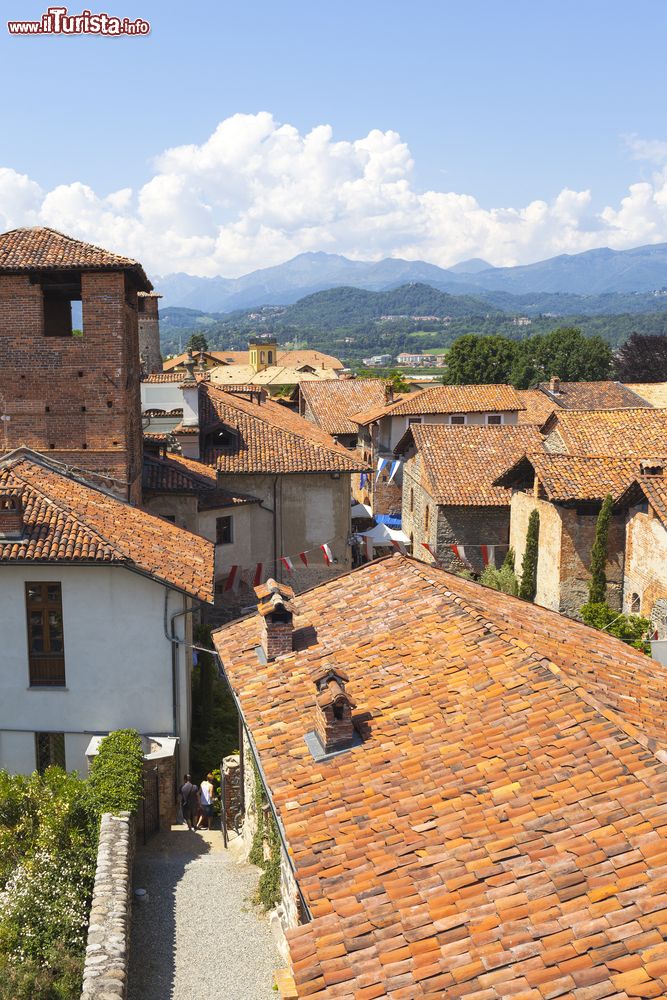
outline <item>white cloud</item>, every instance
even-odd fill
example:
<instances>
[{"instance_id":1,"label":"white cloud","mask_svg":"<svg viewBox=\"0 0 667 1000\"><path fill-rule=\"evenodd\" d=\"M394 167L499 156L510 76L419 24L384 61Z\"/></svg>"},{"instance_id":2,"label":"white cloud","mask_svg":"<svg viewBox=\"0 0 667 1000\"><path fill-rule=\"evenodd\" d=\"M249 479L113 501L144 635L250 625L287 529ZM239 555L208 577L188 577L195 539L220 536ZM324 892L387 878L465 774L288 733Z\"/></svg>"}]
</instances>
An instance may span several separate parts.
<instances>
[{"instance_id":1,"label":"white cloud","mask_svg":"<svg viewBox=\"0 0 667 1000\"><path fill-rule=\"evenodd\" d=\"M221 122L205 143L169 148L155 159L153 176L138 191L125 187L103 196L77 180L45 192L36 182L8 167L0 169L0 229L43 223L139 259L152 274L185 271L194 274L236 276L256 268L276 264L304 250L325 250L367 259L395 256L424 259L445 266L476 255L498 265L524 263L562 253L573 253L604 245L618 249L667 239L667 143L630 136L625 141L635 157L655 164L653 177L631 185L619 205L592 212L593 192L563 189L553 201L537 200L520 207L483 208L471 194L442 191L417 191L412 180L413 161L408 147L396 132L374 130L356 141L335 140L331 127L323 124L302 135L294 126L278 124L266 111L255 115L237 114Z\"/></svg>"}]
</instances>

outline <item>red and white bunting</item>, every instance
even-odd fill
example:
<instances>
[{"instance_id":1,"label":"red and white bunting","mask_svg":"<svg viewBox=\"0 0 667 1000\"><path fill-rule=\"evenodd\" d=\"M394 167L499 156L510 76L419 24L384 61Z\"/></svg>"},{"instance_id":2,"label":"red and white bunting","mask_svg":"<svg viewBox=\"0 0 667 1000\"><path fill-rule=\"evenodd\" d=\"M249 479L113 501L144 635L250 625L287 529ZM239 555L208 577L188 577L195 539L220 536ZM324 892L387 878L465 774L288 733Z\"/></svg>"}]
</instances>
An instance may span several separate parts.
<instances>
[{"instance_id":1,"label":"red and white bunting","mask_svg":"<svg viewBox=\"0 0 667 1000\"><path fill-rule=\"evenodd\" d=\"M481 556L484 567L490 564L495 568L495 545L480 545Z\"/></svg>"},{"instance_id":2,"label":"red and white bunting","mask_svg":"<svg viewBox=\"0 0 667 1000\"><path fill-rule=\"evenodd\" d=\"M286 556L282 556L281 561L287 573L291 575L294 571L293 563L290 557Z\"/></svg>"},{"instance_id":3,"label":"red and white bunting","mask_svg":"<svg viewBox=\"0 0 667 1000\"><path fill-rule=\"evenodd\" d=\"M433 548L430 544L431 543L421 542L422 546L427 550L434 559L438 559L437 558L436 554Z\"/></svg>"},{"instance_id":4,"label":"red and white bunting","mask_svg":"<svg viewBox=\"0 0 667 1000\"><path fill-rule=\"evenodd\" d=\"M406 549L404 544L398 540L392 539L392 544L401 554L406 555Z\"/></svg>"},{"instance_id":5,"label":"red and white bunting","mask_svg":"<svg viewBox=\"0 0 667 1000\"><path fill-rule=\"evenodd\" d=\"M253 584L255 587L260 586L263 580L263 575L264 563L257 563L256 567L253 580Z\"/></svg>"},{"instance_id":6,"label":"red and white bunting","mask_svg":"<svg viewBox=\"0 0 667 1000\"><path fill-rule=\"evenodd\" d=\"M299 553L299 557L305 566L308 566L308 559L307 552L305 551Z\"/></svg>"},{"instance_id":7,"label":"red and white bunting","mask_svg":"<svg viewBox=\"0 0 667 1000\"><path fill-rule=\"evenodd\" d=\"M235 564L230 567L229 572L224 584L224 591L235 591L238 587L240 576L240 567Z\"/></svg>"},{"instance_id":8,"label":"red and white bunting","mask_svg":"<svg viewBox=\"0 0 667 1000\"><path fill-rule=\"evenodd\" d=\"M327 543L323 543L320 547L323 554L326 565L329 566L333 563L333 557L331 549Z\"/></svg>"}]
</instances>

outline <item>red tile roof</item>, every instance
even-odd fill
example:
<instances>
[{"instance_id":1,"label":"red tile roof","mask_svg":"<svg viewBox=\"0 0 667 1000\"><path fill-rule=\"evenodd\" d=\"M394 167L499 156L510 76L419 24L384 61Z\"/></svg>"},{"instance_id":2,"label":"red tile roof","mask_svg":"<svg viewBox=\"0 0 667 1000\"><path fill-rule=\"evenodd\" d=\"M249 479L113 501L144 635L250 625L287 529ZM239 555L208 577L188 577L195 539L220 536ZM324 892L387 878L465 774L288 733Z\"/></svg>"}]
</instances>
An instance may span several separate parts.
<instances>
[{"instance_id":1,"label":"red tile roof","mask_svg":"<svg viewBox=\"0 0 667 1000\"><path fill-rule=\"evenodd\" d=\"M397 452L410 450L410 439L415 444L422 485L437 504L475 506L510 506L511 490L494 484L496 479L529 450L538 450L541 446L541 438L537 429L531 426L517 425L484 426L476 425L458 426L435 424L416 424L411 426L397 447Z\"/></svg>"},{"instance_id":2,"label":"red tile roof","mask_svg":"<svg viewBox=\"0 0 667 1000\"><path fill-rule=\"evenodd\" d=\"M332 435L358 433L359 425L351 419L351 414L370 407L384 407L386 381L378 379L347 379L334 381L301 383L300 392L312 414L315 422L323 430Z\"/></svg>"},{"instance_id":3,"label":"red tile roof","mask_svg":"<svg viewBox=\"0 0 667 1000\"><path fill-rule=\"evenodd\" d=\"M636 408L613 410L568 411L564 410L555 411L545 424L543 430L546 435L554 435L551 442L547 441L548 450L580 455L636 456L646 458L667 453L667 409Z\"/></svg>"},{"instance_id":4,"label":"red tile roof","mask_svg":"<svg viewBox=\"0 0 667 1000\"><path fill-rule=\"evenodd\" d=\"M235 447L225 449L210 447L202 459L224 473L254 473L258 474L332 472L348 473L366 470L367 466L345 448L336 444L328 434L285 407L270 400L259 403L222 390L207 383L200 385L200 424L204 431L223 425L236 437Z\"/></svg>"},{"instance_id":5,"label":"red tile roof","mask_svg":"<svg viewBox=\"0 0 667 1000\"><path fill-rule=\"evenodd\" d=\"M216 472L205 464L174 454L164 458L145 455L143 466L143 488L145 493L168 494L189 494L197 496L199 509L211 509L219 507L234 506L259 502L258 498L245 494L231 491L218 487Z\"/></svg>"},{"instance_id":6,"label":"red tile roof","mask_svg":"<svg viewBox=\"0 0 667 1000\"><path fill-rule=\"evenodd\" d=\"M521 482L531 482L536 475L547 498L555 502L603 500L609 494L617 500L640 472L638 459L619 459L595 456L573 456L565 454L550 454L543 451L531 452L523 456L495 480L500 485L510 487Z\"/></svg>"},{"instance_id":7,"label":"red tile roof","mask_svg":"<svg viewBox=\"0 0 667 1000\"><path fill-rule=\"evenodd\" d=\"M667 996L667 669L619 641L559 615L397 555L366 566L296 598L298 633L312 636L294 653L260 665L254 648L261 642L258 615L216 631L214 640L252 736L285 834L299 885L314 919L288 934L299 997L487 1000ZM364 743L326 761L314 761L303 738L315 714L315 678L323 666L347 672Z\"/></svg>"},{"instance_id":8,"label":"red tile roof","mask_svg":"<svg viewBox=\"0 0 667 1000\"><path fill-rule=\"evenodd\" d=\"M539 389L556 407L573 410L614 409L622 408L639 407L648 404L637 394L620 382L604 380L595 382L560 382L557 391L550 391L550 382L539 383Z\"/></svg>"},{"instance_id":9,"label":"red tile roof","mask_svg":"<svg viewBox=\"0 0 667 1000\"><path fill-rule=\"evenodd\" d=\"M140 380L144 383L153 384L171 383L182 384L184 376L183 371L166 371L146 375ZM196 380L205 380L210 377L208 372L199 372L195 371L194 373Z\"/></svg>"},{"instance_id":10,"label":"red tile roof","mask_svg":"<svg viewBox=\"0 0 667 1000\"><path fill-rule=\"evenodd\" d=\"M638 475L620 499L620 503L636 504L645 499L653 510L656 517L665 528L667 528L667 477L660 475Z\"/></svg>"},{"instance_id":11,"label":"red tile roof","mask_svg":"<svg viewBox=\"0 0 667 1000\"><path fill-rule=\"evenodd\" d=\"M338 358L313 350L304 349L304 350L277 351L276 366L297 369L307 365L316 368L330 368L334 370L342 370L344 366ZM209 350L204 352L206 358L221 365L228 364L249 365L249 351L232 351ZM178 366L182 366L187 358L187 352L184 352L164 362L163 369L167 372Z\"/></svg>"},{"instance_id":12,"label":"red tile roof","mask_svg":"<svg viewBox=\"0 0 667 1000\"><path fill-rule=\"evenodd\" d=\"M0 542L0 563L40 562L49 563L105 563L122 565L139 571L203 601L213 602L214 546L204 539L119 500L60 471L45 459L22 449L0 461L0 490L21 491L24 510L24 538L20 541Z\"/></svg>"},{"instance_id":13,"label":"red tile roof","mask_svg":"<svg viewBox=\"0 0 667 1000\"><path fill-rule=\"evenodd\" d=\"M353 415L353 420L362 425L378 420L381 416L389 416L484 412L505 412L522 410L524 405L517 391L511 385L495 384L478 385L436 385L414 393L403 394L396 397L394 402L386 406L377 407Z\"/></svg>"},{"instance_id":14,"label":"red tile roof","mask_svg":"<svg viewBox=\"0 0 667 1000\"><path fill-rule=\"evenodd\" d=\"M127 270L135 275L143 291L150 291L152 287L145 274L141 265L136 261L73 238L45 226L16 229L0 234L0 273L19 273L37 270Z\"/></svg>"},{"instance_id":15,"label":"red tile roof","mask_svg":"<svg viewBox=\"0 0 667 1000\"><path fill-rule=\"evenodd\" d=\"M530 389L526 390L517 390L517 394L526 409L519 412L518 418L519 423L542 426L550 415L558 408L549 399L546 395L537 389Z\"/></svg>"}]
</instances>

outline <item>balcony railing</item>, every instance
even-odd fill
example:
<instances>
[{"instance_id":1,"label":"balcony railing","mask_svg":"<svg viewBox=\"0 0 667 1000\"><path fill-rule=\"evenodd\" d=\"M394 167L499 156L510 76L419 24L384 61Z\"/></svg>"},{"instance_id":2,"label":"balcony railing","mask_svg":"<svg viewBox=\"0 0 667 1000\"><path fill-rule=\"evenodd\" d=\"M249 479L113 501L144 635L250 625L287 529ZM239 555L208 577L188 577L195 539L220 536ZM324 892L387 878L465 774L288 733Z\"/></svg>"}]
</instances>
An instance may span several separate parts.
<instances>
[{"instance_id":1,"label":"balcony railing","mask_svg":"<svg viewBox=\"0 0 667 1000\"><path fill-rule=\"evenodd\" d=\"M63 656L30 656L29 660L30 678L30 686L43 686L60 687L65 686L65 662Z\"/></svg>"}]
</instances>

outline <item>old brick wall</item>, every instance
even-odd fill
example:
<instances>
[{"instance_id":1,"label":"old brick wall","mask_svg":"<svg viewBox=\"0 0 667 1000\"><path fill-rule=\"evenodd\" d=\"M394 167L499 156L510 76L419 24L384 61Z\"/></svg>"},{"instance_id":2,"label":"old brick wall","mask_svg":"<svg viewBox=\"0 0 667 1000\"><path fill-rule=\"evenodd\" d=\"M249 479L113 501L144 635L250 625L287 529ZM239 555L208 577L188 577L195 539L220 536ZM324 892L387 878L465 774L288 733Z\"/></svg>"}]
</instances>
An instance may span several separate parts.
<instances>
[{"instance_id":1,"label":"old brick wall","mask_svg":"<svg viewBox=\"0 0 667 1000\"><path fill-rule=\"evenodd\" d=\"M136 295L122 272L83 272L81 279L84 336L80 337L45 337L41 286L26 276L0 276L0 345L3 361L0 371L0 404L11 418L7 425L3 451L24 444L59 461L112 476L129 484L130 498L140 499L141 451L139 368ZM128 488L118 484L117 493L127 496Z\"/></svg>"},{"instance_id":2,"label":"old brick wall","mask_svg":"<svg viewBox=\"0 0 667 1000\"><path fill-rule=\"evenodd\" d=\"M139 309L138 314L138 334L139 356L145 358L145 370L147 374L162 372L162 361L160 344L158 298L154 296L140 296L138 302Z\"/></svg>"},{"instance_id":3,"label":"old brick wall","mask_svg":"<svg viewBox=\"0 0 667 1000\"><path fill-rule=\"evenodd\" d=\"M583 514L572 508L560 508L562 526L561 543L561 587L560 610L565 613L577 617L581 606L588 600L588 589L590 581L590 562L598 514ZM607 582L607 603L614 609L621 610L625 536L625 518L620 515L613 515L610 521L606 568Z\"/></svg>"}]
</instances>

